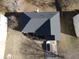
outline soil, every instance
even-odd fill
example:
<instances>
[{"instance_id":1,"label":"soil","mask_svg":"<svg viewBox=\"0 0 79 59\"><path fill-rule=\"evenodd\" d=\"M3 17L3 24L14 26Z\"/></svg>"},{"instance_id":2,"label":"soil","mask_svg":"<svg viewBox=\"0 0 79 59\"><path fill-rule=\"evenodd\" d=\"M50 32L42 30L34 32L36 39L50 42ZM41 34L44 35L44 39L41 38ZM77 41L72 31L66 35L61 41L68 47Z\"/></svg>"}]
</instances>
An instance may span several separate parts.
<instances>
[{"instance_id":1,"label":"soil","mask_svg":"<svg viewBox=\"0 0 79 59\"><path fill-rule=\"evenodd\" d=\"M20 32L10 29L8 29L8 35L6 43L5 55L5 59L10 59L8 58L13 59L44 59L44 52L42 48L42 42L44 41L33 40L33 38L32 37L28 37L27 35L27 37L25 36ZM9 56L8 57L8 55L9 55Z\"/></svg>"},{"instance_id":2,"label":"soil","mask_svg":"<svg viewBox=\"0 0 79 59\"><path fill-rule=\"evenodd\" d=\"M25 36L20 32L9 28L8 31L8 35L6 43L5 58L6 59L44 59L44 51L43 51L41 46L42 42L43 41L33 40L31 36L30 39L27 35L27 37ZM72 29L73 26L70 25L70 22L72 25L72 20L68 20L68 18L73 14L69 14L69 15L61 20L62 24L63 25L61 25L63 30L61 34L61 38L58 44L58 49L60 57L61 56L63 56L63 58L61 57L58 58L60 59L79 59L79 38L77 38L73 35L71 35L71 31L72 32L74 32ZM15 2L14 0L4 0L4 2L0 2L0 5L2 5L6 7L5 10L6 8L10 11L9 12L13 11L22 12L33 12L37 10L38 8L40 11L41 12L52 12L56 11L56 10L55 6L52 7L44 3L40 4L42 2L39 2L40 5L37 4L39 3L34 4L33 0L17 0L16 3ZM71 4L67 4L69 5L65 7L64 11L68 11L79 10L78 4L79 6L79 0L68 0L73 2L69 3ZM16 4L17 3L18 6L16 6ZM41 4L45 4L45 6L43 5ZM50 3L49 1L51 0L47 1ZM1 9L2 10L5 8ZM65 14L67 15L66 12ZM69 32L70 34L68 34ZM70 26L72 27L69 27Z\"/></svg>"}]
</instances>

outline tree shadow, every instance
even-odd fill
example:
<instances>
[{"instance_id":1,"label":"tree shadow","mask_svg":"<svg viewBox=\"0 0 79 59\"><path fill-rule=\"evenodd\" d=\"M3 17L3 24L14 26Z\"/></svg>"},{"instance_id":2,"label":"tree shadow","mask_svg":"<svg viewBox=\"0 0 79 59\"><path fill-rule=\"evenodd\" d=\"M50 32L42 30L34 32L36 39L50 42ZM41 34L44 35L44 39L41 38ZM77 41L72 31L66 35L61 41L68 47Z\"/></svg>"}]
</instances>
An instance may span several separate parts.
<instances>
[{"instance_id":1,"label":"tree shadow","mask_svg":"<svg viewBox=\"0 0 79 59\"><path fill-rule=\"evenodd\" d=\"M60 0L55 0L55 2L56 10L61 12L62 10L62 8Z\"/></svg>"}]
</instances>

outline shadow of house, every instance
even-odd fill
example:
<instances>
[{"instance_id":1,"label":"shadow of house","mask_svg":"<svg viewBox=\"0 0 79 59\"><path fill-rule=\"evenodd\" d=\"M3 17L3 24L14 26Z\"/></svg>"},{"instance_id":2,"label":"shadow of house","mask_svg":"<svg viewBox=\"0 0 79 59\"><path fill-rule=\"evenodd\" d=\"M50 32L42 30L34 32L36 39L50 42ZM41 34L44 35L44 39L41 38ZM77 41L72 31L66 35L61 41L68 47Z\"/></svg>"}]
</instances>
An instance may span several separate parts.
<instances>
[{"instance_id":1,"label":"shadow of house","mask_svg":"<svg viewBox=\"0 0 79 59\"><path fill-rule=\"evenodd\" d=\"M30 17L23 13L17 13L17 17L19 26L18 26L17 30L22 31L26 24L30 21Z\"/></svg>"},{"instance_id":2,"label":"shadow of house","mask_svg":"<svg viewBox=\"0 0 79 59\"><path fill-rule=\"evenodd\" d=\"M8 12L10 13L6 13L5 16L9 18L7 19L11 22L12 19L11 19L8 17L15 16L18 24L18 26L16 27L13 28L18 31L22 31L22 30L28 22L30 19L30 17L29 17L25 14L22 12L19 13L15 12ZM12 25L14 24L8 24L8 26ZM26 19L27 19L27 20L26 21Z\"/></svg>"},{"instance_id":3,"label":"shadow of house","mask_svg":"<svg viewBox=\"0 0 79 59\"><path fill-rule=\"evenodd\" d=\"M77 13L78 15L78 11L63 11L61 15L61 32L72 36L76 36L74 26L73 22L73 18Z\"/></svg>"}]
</instances>

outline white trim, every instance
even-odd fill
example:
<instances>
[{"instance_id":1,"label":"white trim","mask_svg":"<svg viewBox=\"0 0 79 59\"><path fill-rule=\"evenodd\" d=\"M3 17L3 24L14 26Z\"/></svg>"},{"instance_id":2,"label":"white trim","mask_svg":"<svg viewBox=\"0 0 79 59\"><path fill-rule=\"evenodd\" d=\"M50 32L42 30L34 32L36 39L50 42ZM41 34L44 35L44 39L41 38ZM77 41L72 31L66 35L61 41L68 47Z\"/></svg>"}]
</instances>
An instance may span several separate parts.
<instances>
[{"instance_id":1,"label":"white trim","mask_svg":"<svg viewBox=\"0 0 79 59\"><path fill-rule=\"evenodd\" d=\"M7 19L4 15L0 14L0 59L4 59L5 48L7 35Z\"/></svg>"}]
</instances>

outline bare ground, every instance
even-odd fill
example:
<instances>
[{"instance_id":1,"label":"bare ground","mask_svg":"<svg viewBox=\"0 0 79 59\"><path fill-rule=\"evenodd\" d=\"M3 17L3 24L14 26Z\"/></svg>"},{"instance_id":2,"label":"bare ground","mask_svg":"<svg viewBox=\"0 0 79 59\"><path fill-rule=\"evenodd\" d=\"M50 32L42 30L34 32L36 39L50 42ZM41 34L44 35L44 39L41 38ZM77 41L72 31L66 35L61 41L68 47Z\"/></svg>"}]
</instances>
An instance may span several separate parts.
<instances>
[{"instance_id":1,"label":"bare ground","mask_svg":"<svg viewBox=\"0 0 79 59\"><path fill-rule=\"evenodd\" d=\"M42 41L31 40L33 39L31 38L29 38L25 36L20 32L10 29L8 29L8 36L6 44L5 58L5 59L9 59L8 54L9 56L11 53L11 58L10 59L44 59L44 53L41 45Z\"/></svg>"},{"instance_id":2,"label":"bare ground","mask_svg":"<svg viewBox=\"0 0 79 59\"><path fill-rule=\"evenodd\" d=\"M5 57L5 59L44 59L44 54L42 49L40 45L42 42L38 41L34 41L27 37L26 37L20 32L10 29L8 29L8 36L6 44ZM60 46L58 46L59 54L60 55L64 56L64 58L58 58L61 59L79 59L79 39L74 37L74 36L69 35L65 33L62 33L61 36L61 40L60 40L58 45ZM36 5L32 3L34 2L30 3L29 1L25 2L24 0L19 0L19 3L22 3L18 6L17 11L19 12L23 12L21 11L28 12L32 12L36 10L38 7L43 13L43 11L46 12L56 11L55 8L49 7L47 4L44 9L44 7L40 7L40 4L39 7ZM78 2L73 3L73 1L71 5L68 5L67 10L70 11L77 9L79 9L78 4L79 6L79 1L77 0L76 1ZM11 58L6 56L9 54L13 55L11 57ZM9 6L5 4L9 4L8 3L8 1L6 0L4 1L7 1L7 3L5 2L6 3L3 5ZM64 27L62 28L66 28L63 30L67 29L68 31L68 28ZM65 24L66 25L67 24L68 26L68 23ZM62 23L64 24L64 22ZM34 47L36 48L33 48ZM38 51L40 52L37 52Z\"/></svg>"},{"instance_id":3,"label":"bare ground","mask_svg":"<svg viewBox=\"0 0 79 59\"><path fill-rule=\"evenodd\" d=\"M63 56L65 57L63 58L59 58L62 59L79 59L79 39L69 35L67 35L63 33L62 35L62 39L60 40L59 47L59 54Z\"/></svg>"},{"instance_id":4,"label":"bare ground","mask_svg":"<svg viewBox=\"0 0 79 59\"><path fill-rule=\"evenodd\" d=\"M8 29L8 36L6 44L5 57L5 59L44 59L44 52L42 48L42 45L41 45L43 41L35 40L32 39L32 37L28 37L27 35L27 37L25 36L20 32L10 29ZM58 44L58 47L59 55L62 56L64 57L59 57L59 59L78 59L79 57L79 42L78 38L73 37L73 36L62 33L61 35L61 39ZM11 57L7 56L10 54L11 54Z\"/></svg>"}]
</instances>

